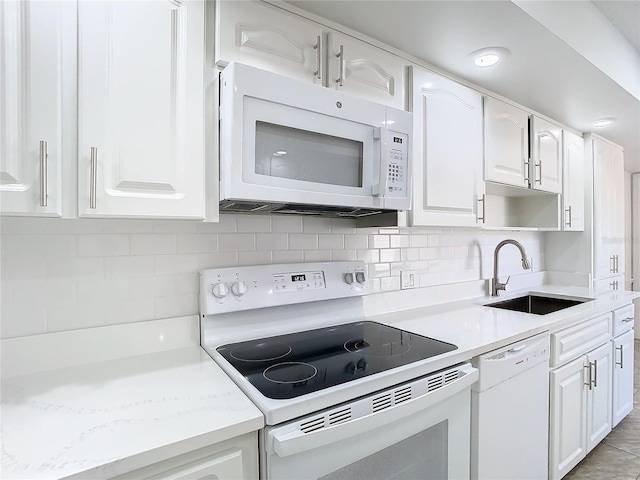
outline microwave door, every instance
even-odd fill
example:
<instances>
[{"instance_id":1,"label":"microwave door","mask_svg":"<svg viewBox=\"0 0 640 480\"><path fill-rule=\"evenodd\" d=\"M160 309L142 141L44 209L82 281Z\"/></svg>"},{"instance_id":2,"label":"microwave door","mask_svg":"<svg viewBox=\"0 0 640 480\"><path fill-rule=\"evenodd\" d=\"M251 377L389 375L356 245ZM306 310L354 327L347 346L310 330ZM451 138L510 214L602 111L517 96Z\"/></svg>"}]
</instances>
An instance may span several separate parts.
<instances>
[{"instance_id":1,"label":"microwave door","mask_svg":"<svg viewBox=\"0 0 640 480\"><path fill-rule=\"evenodd\" d=\"M242 131L240 146L242 160L241 177L237 179L232 197L284 203L298 203L378 208L382 207L382 199L372 196L372 188L379 178L379 134L373 126L316 112L251 97L245 97Z\"/></svg>"}]
</instances>

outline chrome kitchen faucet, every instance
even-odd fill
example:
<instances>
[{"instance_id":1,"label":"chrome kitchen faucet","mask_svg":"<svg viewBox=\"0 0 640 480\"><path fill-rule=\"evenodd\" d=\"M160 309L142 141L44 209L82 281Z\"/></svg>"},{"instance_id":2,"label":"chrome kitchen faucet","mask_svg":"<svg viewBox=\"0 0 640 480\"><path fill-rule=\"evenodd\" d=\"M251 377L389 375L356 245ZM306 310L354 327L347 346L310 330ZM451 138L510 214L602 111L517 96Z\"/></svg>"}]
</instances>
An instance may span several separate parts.
<instances>
[{"instance_id":1,"label":"chrome kitchen faucet","mask_svg":"<svg viewBox=\"0 0 640 480\"><path fill-rule=\"evenodd\" d=\"M500 242L496 247L494 253L494 269L492 281L491 296L498 296L498 292L501 290L505 290L510 278L510 275L505 283L500 283L498 275L498 263L499 251L504 245L511 244L515 245L520 251L522 259L522 266L524 270L531 269L530 261L527 258L525 249L518 241L511 239L507 239Z\"/></svg>"}]
</instances>

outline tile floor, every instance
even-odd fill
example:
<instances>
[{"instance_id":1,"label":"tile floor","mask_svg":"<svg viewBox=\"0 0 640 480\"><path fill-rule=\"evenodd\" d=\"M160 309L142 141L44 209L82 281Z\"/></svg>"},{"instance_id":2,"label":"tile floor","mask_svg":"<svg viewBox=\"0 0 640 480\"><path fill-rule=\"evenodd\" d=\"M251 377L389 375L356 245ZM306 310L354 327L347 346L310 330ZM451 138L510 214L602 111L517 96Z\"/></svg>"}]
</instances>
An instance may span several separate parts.
<instances>
[{"instance_id":1,"label":"tile floor","mask_svg":"<svg viewBox=\"0 0 640 480\"><path fill-rule=\"evenodd\" d=\"M634 349L635 353L634 364L634 410L579 464L567 475L564 479L577 480L607 480L611 479L640 480L640 339L636 339Z\"/></svg>"}]
</instances>

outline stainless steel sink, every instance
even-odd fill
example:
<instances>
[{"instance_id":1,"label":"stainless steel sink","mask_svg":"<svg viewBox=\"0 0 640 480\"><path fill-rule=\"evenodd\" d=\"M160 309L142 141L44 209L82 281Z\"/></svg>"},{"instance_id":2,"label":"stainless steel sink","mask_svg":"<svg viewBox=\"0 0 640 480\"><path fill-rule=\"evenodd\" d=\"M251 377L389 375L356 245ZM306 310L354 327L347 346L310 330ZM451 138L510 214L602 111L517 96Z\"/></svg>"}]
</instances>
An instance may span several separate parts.
<instances>
[{"instance_id":1,"label":"stainless steel sink","mask_svg":"<svg viewBox=\"0 0 640 480\"><path fill-rule=\"evenodd\" d=\"M535 295L524 296L488 304L485 306L503 309L528 313L540 315L544 315L577 305L586 302L591 301L591 299L583 299L579 298L573 299L554 298Z\"/></svg>"}]
</instances>

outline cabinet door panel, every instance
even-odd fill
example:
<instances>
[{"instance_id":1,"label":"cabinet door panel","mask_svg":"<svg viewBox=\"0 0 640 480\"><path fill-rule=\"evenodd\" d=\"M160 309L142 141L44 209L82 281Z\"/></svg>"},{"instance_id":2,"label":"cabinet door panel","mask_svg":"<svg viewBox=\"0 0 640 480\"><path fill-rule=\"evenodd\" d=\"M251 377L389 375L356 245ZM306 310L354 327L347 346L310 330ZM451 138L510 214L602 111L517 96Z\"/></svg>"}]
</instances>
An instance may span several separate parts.
<instances>
[{"instance_id":1,"label":"cabinet door panel","mask_svg":"<svg viewBox=\"0 0 640 480\"><path fill-rule=\"evenodd\" d=\"M550 436L549 479L554 480L562 478L586 455L586 434L585 430L586 404L586 381L585 356L581 357L563 367L550 371Z\"/></svg>"},{"instance_id":2,"label":"cabinet door panel","mask_svg":"<svg viewBox=\"0 0 640 480\"><path fill-rule=\"evenodd\" d=\"M613 339L613 357L614 361L613 370L613 410L612 427L615 427L626 415L632 411L633 407L634 375L634 332L631 330Z\"/></svg>"},{"instance_id":3,"label":"cabinet door panel","mask_svg":"<svg viewBox=\"0 0 640 480\"><path fill-rule=\"evenodd\" d=\"M618 274L624 274L624 177L623 154L621 149L598 139L593 139L594 168L594 248L595 278L603 278Z\"/></svg>"},{"instance_id":4,"label":"cabinet door panel","mask_svg":"<svg viewBox=\"0 0 640 480\"><path fill-rule=\"evenodd\" d=\"M484 192L484 183L482 179L482 99L479 93L431 72L412 67L414 126L414 172L413 205L410 215L412 225L479 226L478 214L479 200Z\"/></svg>"},{"instance_id":5,"label":"cabinet door panel","mask_svg":"<svg viewBox=\"0 0 640 480\"><path fill-rule=\"evenodd\" d=\"M537 190L545 191L555 193L562 193L562 129L551 123L537 117L533 116L531 122L532 157L530 167L531 170L530 175L532 187Z\"/></svg>"},{"instance_id":6,"label":"cabinet door panel","mask_svg":"<svg viewBox=\"0 0 640 480\"><path fill-rule=\"evenodd\" d=\"M184 3L165 0L141 2L80 2L79 7L79 199L80 215L152 216L199 218L204 217L203 89L204 3L197 1ZM96 208L90 208L91 181L96 183ZM91 148L97 156L97 172L92 175Z\"/></svg>"},{"instance_id":7,"label":"cabinet door panel","mask_svg":"<svg viewBox=\"0 0 640 480\"><path fill-rule=\"evenodd\" d=\"M528 113L503 102L490 97L484 97L485 138L485 180L492 181L527 188L528 184L528 173L527 169L528 153Z\"/></svg>"},{"instance_id":8,"label":"cabinet door panel","mask_svg":"<svg viewBox=\"0 0 640 480\"><path fill-rule=\"evenodd\" d=\"M585 166L584 149L584 142L583 138L579 136L563 130L563 210L564 214L563 221L563 231L584 231L584 170Z\"/></svg>"},{"instance_id":9,"label":"cabinet door panel","mask_svg":"<svg viewBox=\"0 0 640 480\"><path fill-rule=\"evenodd\" d=\"M587 398L587 452L592 449L611 431L612 405L612 353L610 343L607 343L587 354L587 360L591 366L592 372L592 388L589 390Z\"/></svg>"},{"instance_id":10,"label":"cabinet door panel","mask_svg":"<svg viewBox=\"0 0 640 480\"><path fill-rule=\"evenodd\" d=\"M343 91L400 109L404 109L404 62L401 58L361 41L337 32L330 32L328 36L328 86Z\"/></svg>"},{"instance_id":11,"label":"cabinet door panel","mask_svg":"<svg viewBox=\"0 0 640 480\"><path fill-rule=\"evenodd\" d=\"M323 33L320 26L272 6L257 2L235 1L216 1L216 50L215 59L218 64L226 65L230 60L323 85L322 70L324 50Z\"/></svg>"},{"instance_id":12,"label":"cabinet door panel","mask_svg":"<svg viewBox=\"0 0 640 480\"><path fill-rule=\"evenodd\" d=\"M57 216L61 215L61 135L63 55L64 16L69 7L57 2L8 1L0 3L0 104L3 108L0 112L0 203L3 214Z\"/></svg>"}]
</instances>

